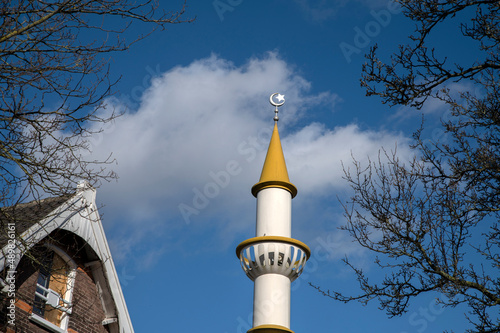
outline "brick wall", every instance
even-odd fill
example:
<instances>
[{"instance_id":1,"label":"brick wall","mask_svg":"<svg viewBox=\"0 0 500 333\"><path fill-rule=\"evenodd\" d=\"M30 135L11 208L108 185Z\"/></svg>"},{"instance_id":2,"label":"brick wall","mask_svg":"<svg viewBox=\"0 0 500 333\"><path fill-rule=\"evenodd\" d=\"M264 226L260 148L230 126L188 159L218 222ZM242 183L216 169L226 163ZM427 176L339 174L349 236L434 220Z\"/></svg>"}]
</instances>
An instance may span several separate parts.
<instances>
[{"instance_id":1,"label":"brick wall","mask_svg":"<svg viewBox=\"0 0 500 333\"><path fill-rule=\"evenodd\" d=\"M75 281L75 289L73 295L73 313L70 318L69 327L70 328L79 333L104 333L109 331L101 324L105 316L102 308L102 304L94 281L88 268L86 270L79 266Z\"/></svg>"},{"instance_id":2,"label":"brick wall","mask_svg":"<svg viewBox=\"0 0 500 333\"><path fill-rule=\"evenodd\" d=\"M84 263L89 260L85 251L84 252L85 244L65 243L63 236L59 242L58 246L69 254L74 259L78 266L76 274L72 300L73 306L68 325L68 332L75 333L104 333L109 332L106 326L102 326L102 321L105 317L101 302L96 285L89 268L84 268ZM38 274L38 269L36 265L31 262L34 262L25 255L18 266L18 273L16 277L16 311L15 326L9 325L5 317L6 312L7 300L0 300L0 332L5 333L21 332L24 333L45 333L51 331L38 325L29 319L33 304Z\"/></svg>"}]
</instances>

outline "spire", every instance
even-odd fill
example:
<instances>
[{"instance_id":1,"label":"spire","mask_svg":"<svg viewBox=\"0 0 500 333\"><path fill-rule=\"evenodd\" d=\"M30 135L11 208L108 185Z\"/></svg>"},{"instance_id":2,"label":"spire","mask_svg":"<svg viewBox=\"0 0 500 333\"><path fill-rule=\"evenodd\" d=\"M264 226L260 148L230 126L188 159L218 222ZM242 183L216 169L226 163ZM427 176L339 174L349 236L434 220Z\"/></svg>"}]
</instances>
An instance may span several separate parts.
<instances>
[{"instance_id":1,"label":"spire","mask_svg":"<svg viewBox=\"0 0 500 333\"><path fill-rule=\"evenodd\" d=\"M270 98L271 104L275 106L274 128L259 182L252 187L252 194L257 197L256 214L256 237L245 240L237 246L236 251L242 268L246 274L254 282L253 327L246 333L294 333L290 328L291 283L299 277L302 272L311 253L307 245L291 237L291 223L292 199L297 193L296 187L290 183L277 127L278 115L278 107L284 104L284 96L275 92Z\"/></svg>"},{"instance_id":2,"label":"spire","mask_svg":"<svg viewBox=\"0 0 500 333\"><path fill-rule=\"evenodd\" d=\"M282 188L289 191L294 198L297 193L297 188L291 183L289 179L283 152L281 144L277 125L278 119L278 107L284 104L284 95L276 93L270 96L270 103L275 106L275 118L274 116L275 123L271 139L264 164L259 182L252 187L252 193L256 198L259 191L265 188L273 187ZM278 103L274 101L274 96L282 103Z\"/></svg>"}]
</instances>

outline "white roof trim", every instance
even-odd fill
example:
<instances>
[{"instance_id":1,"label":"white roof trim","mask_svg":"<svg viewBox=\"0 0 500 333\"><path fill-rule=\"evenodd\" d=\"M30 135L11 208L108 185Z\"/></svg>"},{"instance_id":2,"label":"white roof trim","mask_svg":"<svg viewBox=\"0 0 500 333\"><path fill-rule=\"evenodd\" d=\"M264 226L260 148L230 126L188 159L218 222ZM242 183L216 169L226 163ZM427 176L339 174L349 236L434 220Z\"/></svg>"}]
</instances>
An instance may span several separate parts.
<instances>
[{"instance_id":1,"label":"white roof trim","mask_svg":"<svg viewBox=\"0 0 500 333\"><path fill-rule=\"evenodd\" d=\"M66 230L79 236L92 248L99 258L106 283L104 281L105 286L101 286L102 295L104 303L113 302L116 307L116 315L113 310L105 307L106 317L118 317L120 333L134 333L133 328L115 267L97 208L95 203L96 191L93 187L85 183L78 186L76 195L72 197L49 214L47 218L43 219L24 232L22 236L25 246L16 241L16 267L19 262L22 254L26 251L20 251L25 247L30 248L39 242L56 229ZM7 245L0 251L0 271L4 270L5 262L5 254L8 254ZM112 296L112 300L108 299Z\"/></svg>"}]
</instances>

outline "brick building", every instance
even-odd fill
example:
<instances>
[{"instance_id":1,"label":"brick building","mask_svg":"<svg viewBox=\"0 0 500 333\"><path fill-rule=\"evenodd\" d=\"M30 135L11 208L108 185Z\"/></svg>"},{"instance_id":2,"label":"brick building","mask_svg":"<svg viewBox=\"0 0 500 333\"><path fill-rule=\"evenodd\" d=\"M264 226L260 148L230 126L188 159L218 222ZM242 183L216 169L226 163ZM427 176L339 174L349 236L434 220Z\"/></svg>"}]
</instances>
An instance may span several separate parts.
<instances>
[{"instance_id":1,"label":"brick building","mask_svg":"<svg viewBox=\"0 0 500 333\"><path fill-rule=\"evenodd\" d=\"M14 208L1 208L0 213L1 230L0 238L0 332L10 333L15 332L31 333L52 332L85 333L126 333L134 332L95 202L95 190L85 182L78 186L75 194L18 205Z\"/></svg>"}]
</instances>

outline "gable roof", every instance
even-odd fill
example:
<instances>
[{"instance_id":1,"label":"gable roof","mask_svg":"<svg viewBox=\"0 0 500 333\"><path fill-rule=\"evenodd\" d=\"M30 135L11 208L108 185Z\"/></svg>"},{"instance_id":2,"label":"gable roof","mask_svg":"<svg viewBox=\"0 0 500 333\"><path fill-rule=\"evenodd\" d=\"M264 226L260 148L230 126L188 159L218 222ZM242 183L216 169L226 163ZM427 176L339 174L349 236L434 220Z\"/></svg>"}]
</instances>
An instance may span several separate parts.
<instances>
[{"instance_id":1,"label":"gable roof","mask_svg":"<svg viewBox=\"0 0 500 333\"><path fill-rule=\"evenodd\" d=\"M55 198L50 198L34 202L19 205L14 208L1 208L0 222L10 221L14 220L16 224L16 234L22 238L22 242L16 240L16 246L14 250L16 267L23 254L30 248L41 242L55 230L64 230L81 237L97 256L98 260L85 264L90 268L98 286L103 305L103 309L106 317L103 322L107 323L111 333L133 333L134 331L109 248L95 202L96 190L85 182L78 185L76 193ZM5 234L0 241L0 272L4 270L6 263L6 256L9 252ZM0 278L0 288L7 284Z\"/></svg>"},{"instance_id":2,"label":"gable roof","mask_svg":"<svg viewBox=\"0 0 500 333\"><path fill-rule=\"evenodd\" d=\"M4 207L0 208L0 228L5 229L8 223L15 223L16 227L16 233L21 234L38 222L49 215L49 214L75 194L69 194L58 197L48 198L21 204L11 207ZM6 245L9 238L7 232L0 232L0 248L2 248Z\"/></svg>"}]
</instances>

